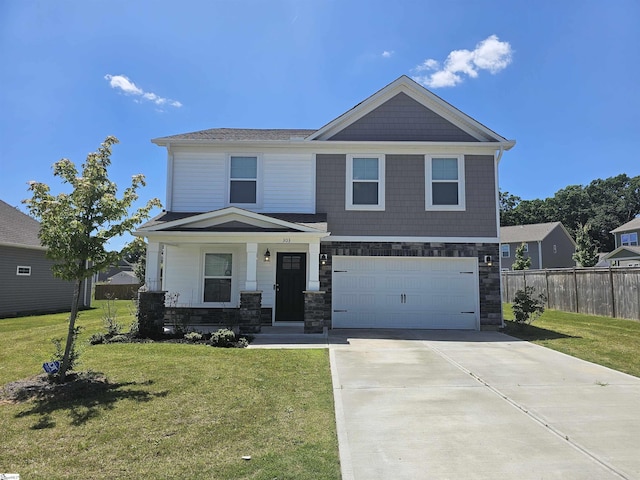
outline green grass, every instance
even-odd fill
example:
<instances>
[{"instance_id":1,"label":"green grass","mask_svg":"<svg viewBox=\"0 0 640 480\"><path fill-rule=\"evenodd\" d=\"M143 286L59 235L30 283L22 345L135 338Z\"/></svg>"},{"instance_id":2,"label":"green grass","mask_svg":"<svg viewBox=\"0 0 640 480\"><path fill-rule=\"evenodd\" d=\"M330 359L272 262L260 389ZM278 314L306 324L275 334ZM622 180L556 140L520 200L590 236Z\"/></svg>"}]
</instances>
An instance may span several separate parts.
<instances>
[{"instance_id":1,"label":"green grass","mask_svg":"<svg viewBox=\"0 0 640 480\"><path fill-rule=\"evenodd\" d=\"M505 322L506 326L505 333L567 354L623 372L640 377L640 322L636 321L571 313L554 310L548 310L530 325L520 327L512 321ZM511 305L505 304L504 312L505 320L514 320Z\"/></svg>"},{"instance_id":2,"label":"green grass","mask_svg":"<svg viewBox=\"0 0 640 480\"><path fill-rule=\"evenodd\" d=\"M203 345L161 343L86 345L86 339L93 333L103 330L100 309L83 312L78 323L84 327L81 340L85 345L78 370L91 370L104 373L110 381L106 388L63 401L35 400L20 404L0 404L0 423L2 427L2 450L0 471L20 473L22 478L43 479L72 478L107 478L300 479L339 479L340 474L328 353L325 349L305 350L218 349ZM49 339L65 335L67 316L63 314L0 320L0 385L41 372L41 362L50 359L53 347ZM127 302L118 302L121 323L128 327L132 319L128 314ZM243 455L251 455L251 461L242 460Z\"/></svg>"}]
</instances>

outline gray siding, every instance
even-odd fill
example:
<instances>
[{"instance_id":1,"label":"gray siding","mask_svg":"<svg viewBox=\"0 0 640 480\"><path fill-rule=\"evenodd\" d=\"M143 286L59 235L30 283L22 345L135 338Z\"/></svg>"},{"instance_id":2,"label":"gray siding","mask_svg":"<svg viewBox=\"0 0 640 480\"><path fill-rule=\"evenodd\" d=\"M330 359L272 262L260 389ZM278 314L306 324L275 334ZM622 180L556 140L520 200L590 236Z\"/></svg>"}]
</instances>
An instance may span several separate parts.
<instances>
[{"instance_id":1,"label":"gray siding","mask_svg":"<svg viewBox=\"0 0 640 480\"><path fill-rule=\"evenodd\" d=\"M524 256L532 259L530 269L536 269L540 268L539 251L539 244L536 240L531 242L525 242L528 246L528 252ZM520 246L522 242L517 243L510 243L510 257L500 257L500 265L501 269L510 269L515 261L515 257L516 249Z\"/></svg>"},{"instance_id":2,"label":"gray siding","mask_svg":"<svg viewBox=\"0 0 640 480\"><path fill-rule=\"evenodd\" d=\"M70 310L73 292L73 283L64 281L54 278L51 272L52 261L45 257L45 251L10 247L0 247L0 310L0 317L9 317L27 313L50 312ZM17 265L31 267L31 276L16 276ZM89 301L85 298L85 305L89 306ZM90 288L88 294L90 299Z\"/></svg>"},{"instance_id":3,"label":"gray siding","mask_svg":"<svg viewBox=\"0 0 640 480\"><path fill-rule=\"evenodd\" d=\"M543 239L542 246L542 264L541 268L553 268L574 267L576 264L572 258L575 248L573 244L567 236L562 228L558 226ZM556 244L556 253L552 248Z\"/></svg>"},{"instance_id":4,"label":"gray siding","mask_svg":"<svg viewBox=\"0 0 640 480\"><path fill-rule=\"evenodd\" d=\"M367 141L460 141L477 142L478 140L427 108L404 93L400 93L333 136L328 140Z\"/></svg>"},{"instance_id":5,"label":"gray siding","mask_svg":"<svg viewBox=\"0 0 640 480\"><path fill-rule=\"evenodd\" d=\"M317 179L316 188L317 213L327 213L328 229L334 236L419 236L446 237L497 237L494 162L492 156L465 155L466 211L434 212L425 210L425 160L423 155L386 155L386 211L345 211L346 155L317 155L316 170Z\"/></svg>"}]
</instances>

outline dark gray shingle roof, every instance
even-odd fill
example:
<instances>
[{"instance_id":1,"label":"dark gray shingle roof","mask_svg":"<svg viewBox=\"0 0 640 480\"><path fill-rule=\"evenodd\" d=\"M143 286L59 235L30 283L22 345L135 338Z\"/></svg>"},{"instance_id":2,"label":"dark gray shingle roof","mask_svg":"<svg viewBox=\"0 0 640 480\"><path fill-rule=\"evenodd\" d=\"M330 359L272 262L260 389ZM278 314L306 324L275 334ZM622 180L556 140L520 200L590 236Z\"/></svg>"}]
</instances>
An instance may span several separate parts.
<instances>
[{"instance_id":1,"label":"dark gray shingle roof","mask_svg":"<svg viewBox=\"0 0 640 480\"><path fill-rule=\"evenodd\" d=\"M500 243L517 243L533 241L541 241L552 231L558 226L561 225L561 222L549 222L551 223L546 223L523 225L500 227Z\"/></svg>"},{"instance_id":2,"label":"dark gray shingle roof","mask_svg":"<svg viewBox=\"0 0 640 480\"><path fill-rule=\"evenodd\" d=\"M249 129L227 128L216 128L162 137L151 140L155 143L164 143L169 141L184 140L232 141L285 141L293 138L304 138L310 135L316 131L311 129Z\"/></svg>"},{"instance_id":3,"label":"dark gray shingle roof","mask_svg":"<svg viewBox=\"0 0 640 480\"><path fill-rule=\"evenodd\" d=\"M0 199L0 243L7 244L22 245L28 247L42 247L38 235L40 229L40 225L38 221L18 210Z\"/></svg>"}]
</instances>

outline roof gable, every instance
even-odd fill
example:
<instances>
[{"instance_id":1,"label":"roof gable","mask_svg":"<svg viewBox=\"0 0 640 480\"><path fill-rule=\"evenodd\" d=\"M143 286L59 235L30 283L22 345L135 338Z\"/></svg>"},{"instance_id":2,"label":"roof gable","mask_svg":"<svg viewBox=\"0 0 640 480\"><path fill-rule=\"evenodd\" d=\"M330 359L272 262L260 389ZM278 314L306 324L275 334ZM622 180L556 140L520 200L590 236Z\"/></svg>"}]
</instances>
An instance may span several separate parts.
<instances>
[{"instance_id":1,"label":"roof gable","mask_svg":"<svg viewBox=\"0 0 640 480\"><path fill-rule=\"evenodd\" d=\"M139 228L139 232L149 231L191 231L214 232L247 232L272 231L311 232L326 231L326 223L321 223L319 218L310 219L310 215L296 215L290 215L291 218L274 214L261 214L235 207L230 207L206 213L186 213L175 215L171 212L166 212ZM305 219L309 221L296 221Z\"/></svg>"},{"instance_id":2,"label":"roof gable","mask_svg":"<svg viewBox=\"0 0 640 480\"><path fill-rule=\"evenodd\" d=\"M618 227L610 232L611 233L617 233L638 230L640 230L640 216L638 216L630 221Z\"/></svg>"},{"instance_id":3,"label":"roof gable","mask_svg":"<svg viewBox=\"0 0 640 480\"><path fill-rule=\"evenodd\" d=\"M355 132L362 129L362 125L374 123L380 125L378 115L381 111L387 114L391 110L397 117L399 113L395 107L396 104L404 104L409 107L407 115L418 113L417 117L420 118L425 128L436 120L438 125L447 125L442 131L424 132L420 136L430 139L416 141L455 141L500 142L507 149L511 148L516 142L507 140L454 107L406 76L402 76L309 136L307 140L339 140L341 136L349 137L344 139L353 140ZM399 128L393 128L397 136ZM406 119L401 119L401 123L406 123ZM423 107L417 110L416 105ZM377 136L374 140L381 140ZM371 140L366 137L362 140Z\"/></svg>"},{"instance_id":4,"label":"roof gable","mask_svg":"<svg viewBox=\"0 0 640 480\"><path fill-rule=\"evenodd\" d=\"M640 247L634 246L621 246L609 253L604 256L603 259L610 260L640 259Z\"/></svg>"},{"instance_id":5,"label":"roof gable","mask_svg":"<svg viewBox=\"0 0 640 480\"><path fill-rule=\"evenodd\" d=\"M0 201L0 244L19 246L30 248L43 248L39 238L40 227L40 223L36 220L1 200Z\"/></svg>"},{"instance_id":6,"label":"roof gable","mask_svg":"<svg viewBox=\"0 0 640 480\"><path fill-rule=\"evenodd\" d=\"M561 222L551 222L547 223L500 227L500 243L519 243L533 241L542 241L552 232L557 228L561 228L569 239L573 242L573 239Z\"/></svg>"}]
</instances>

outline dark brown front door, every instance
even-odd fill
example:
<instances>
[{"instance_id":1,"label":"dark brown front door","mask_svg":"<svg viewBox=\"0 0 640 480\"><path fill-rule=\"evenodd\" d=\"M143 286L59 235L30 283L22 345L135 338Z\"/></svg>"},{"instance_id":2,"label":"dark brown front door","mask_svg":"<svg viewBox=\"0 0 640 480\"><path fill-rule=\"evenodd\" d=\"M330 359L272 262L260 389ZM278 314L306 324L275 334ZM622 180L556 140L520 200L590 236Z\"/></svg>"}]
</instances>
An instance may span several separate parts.
<instances>
[{"instance_id":1,"label":"dark brown front door","mask_svg":"<svg viewBox=\"0 0 640 480\"><path fill-rule=\"evenodd\" d=\"M276 282L276 308L275 321L304 321L304 295L303 293L306 288L306 253L277 253L277 259Z\"/></svg>"}]
</instances>

